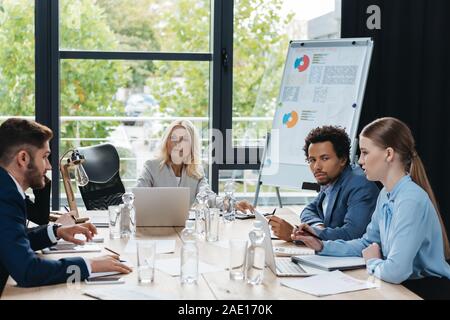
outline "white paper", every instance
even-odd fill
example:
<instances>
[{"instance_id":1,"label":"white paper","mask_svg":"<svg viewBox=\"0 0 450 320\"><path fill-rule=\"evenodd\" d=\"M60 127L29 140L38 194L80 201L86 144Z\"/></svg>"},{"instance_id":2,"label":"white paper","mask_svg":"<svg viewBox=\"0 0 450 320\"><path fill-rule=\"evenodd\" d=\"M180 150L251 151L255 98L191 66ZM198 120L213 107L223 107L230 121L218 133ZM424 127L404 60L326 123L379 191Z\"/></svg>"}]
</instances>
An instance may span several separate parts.
<instances>
[{"instance_id":1,"label":"white paper","mask_svg":"<svg viewBox=\"0 0 450 320\"><path fill-rule=\"evenodd\" d=\"M287 287L317 296L323 296L343 293L368 289L377 288L375 284L370 282L356 279L345 274L340 271L333 271L302 279L282 279L281 284Z\"/></svg>"},{"instance_id":2,"label":"white paper","mask_svg":"<svg viewBox=\"0 0 450 320\"><path fill-rule=\"evenodd\" d=\"M170 259L166 259L158 260L155 263L155 268L160 270L172 276L179 276L181 272L180 271L180 259L178 258L174 258ZM223 271L224 269L217 266L206 263L199 261L199 273L203 273Z\"/></svg>"},{"instance_id":3,"label":"white paper","mask_svg":"<svg viewBox=\"0 0 450 320\"><path fill-rule=\"evenodd\" d=\"M132 287L113 287L115 288L108 287L107 289L105 288L85 290L82 292L86 295L97 299L104 300L153 300L170 299L170 297L161 294L147 287L146 288Z\"/></svg>"},{"instance_id":4,"label":"white paper","mask_svg":"<svg viewBox=\"0 0 450 320\"><path fill-rule=\"evenodd\" d=\"M89 222L93 224L98 227L104 227L104 226L108 227L109 225L109 215L107 210L88 210L90 211L86 211L86 216L90 217L89 218Z\"/></svg>"},{"instance_id":5,"label":"white paper","mask_svg":"<svg viewBox=\"0 0 450 320\"><path fill-rule=\"evenodd\" d=\"M359 47L352 46L336 48L331 47L309 48L300 47L290 49L288 55L282 80L279 101L280 106L276 111L272 125L272 129L279 129L281 143L279 145L280 163L307 165L302 150L304 139L311 129L326 124L340 125L350 131L354 118L355 110L353 106L356 102L360 87L363 71L364 61L367 49L363 46Z\"/></svg>"},{"instance_id":6,"label":"white paper","mask_svg":"<svg viewBox=\"0 0 450 320\"><path fill-rule=\"evenodd\" d=\"M211 242L209 243L219 247L226 249L229 249L229 241L227 240L219 240L221 241Z\"/></svg>"},{"instance_id":7,"label":"white paper","mask_svg":"<svg viewBox=\"0 0 450 320\"><path fill-rule=\"evenodd\" d=\"M174 253L175 249L175 244L176 244L175 240L155 240L156 242L156 253L159 254ZM129 254L133 254L137 252L136 245L136 240L132 239L130 240L129 240L125 248L124 252Z\"/></svg>"}]
</instances>

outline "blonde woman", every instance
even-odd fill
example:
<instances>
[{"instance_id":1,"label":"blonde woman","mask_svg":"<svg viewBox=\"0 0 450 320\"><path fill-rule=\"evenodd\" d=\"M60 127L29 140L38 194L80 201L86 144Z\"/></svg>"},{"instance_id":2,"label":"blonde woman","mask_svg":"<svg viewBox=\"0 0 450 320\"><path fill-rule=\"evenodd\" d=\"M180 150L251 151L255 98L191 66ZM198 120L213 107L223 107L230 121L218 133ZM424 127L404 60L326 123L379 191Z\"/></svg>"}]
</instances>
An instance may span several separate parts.
<instances>
[{"instance_id":1,"label":"blonde woman","mask_svg":"<svg viewBox=\"0 0 450 320\"><path fill-rule=\"evenodd\" d=\"M367 125L360 135L361 156L359 161L369 181L381 181L384 187L379 195L372 219L362 238L349 241L338 240L334 241L321 241L308 235L302 230L315 231L304 223L291 234L293 239L300 240L321 255L344 256L361 256L365 259L368 273L385 281L398 284L406 280L413 280L425 278L450 278L450 268L445 259L450 256L449 243L436 200L421 160L415 149L415 143L410 129L400 120L393 118L381 118Z\"/></svg>"},{"instance_id":2,"label":"blonde woman","mask_svg":"<svg viewBox=\"0 0 450 320\"><path fill-rule=\"evenodd\" d=\"M137 181L137 187L188 187L190 190L190 203L193 204L200 189L209 187L201 162L201 148L199 135L194 125L188 120L175 120L167 128L161 142L159 153L156 159L146 161L141 174ZM246 201L241 201L236 204L236 209L244 212L247 210L254 211L253 206Z\"/></svg>"}]
</instances>

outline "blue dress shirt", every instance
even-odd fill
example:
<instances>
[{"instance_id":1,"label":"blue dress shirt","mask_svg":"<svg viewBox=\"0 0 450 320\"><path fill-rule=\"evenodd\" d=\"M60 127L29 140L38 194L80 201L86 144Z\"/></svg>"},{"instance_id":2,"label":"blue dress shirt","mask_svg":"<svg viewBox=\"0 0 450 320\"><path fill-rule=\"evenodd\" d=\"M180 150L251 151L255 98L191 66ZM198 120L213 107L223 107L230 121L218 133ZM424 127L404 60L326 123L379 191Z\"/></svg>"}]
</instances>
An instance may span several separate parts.
<instances>
[{"instance_id":1,"label":"blue dress shirt","mask_svg":"<svg viewBox=\"0 0 450 320\"><path fill-rule=\"evenodd\" d=\"M368 259L367 264L367 272L385 281L398 284L408 279L417 279L429 276L450 278L450 267L445 260L442 231L437 213L427 193L421 188L407 175L398 181L391 192L387 192L385 188L380 192L372 219L365 233L362 238L348 241L340 240L323 242L323 250L317 254L323 255L344 256L362 256L362 250L373 243L379 244L382 250L383 259Z\"/></svg>"}]
</instances>

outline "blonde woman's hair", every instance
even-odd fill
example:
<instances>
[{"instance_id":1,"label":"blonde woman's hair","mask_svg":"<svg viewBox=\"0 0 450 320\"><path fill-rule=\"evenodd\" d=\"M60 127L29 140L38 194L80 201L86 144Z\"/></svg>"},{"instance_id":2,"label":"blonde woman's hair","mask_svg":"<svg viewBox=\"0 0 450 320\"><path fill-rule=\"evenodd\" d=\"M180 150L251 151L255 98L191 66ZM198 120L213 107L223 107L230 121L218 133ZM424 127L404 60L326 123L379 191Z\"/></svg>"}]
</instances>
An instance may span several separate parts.
<instances>
[{"instance_id":1,"label":"blonde woman's hair","mask_svg":"<svg viewBox=\"0 0 450 320\"><path fill-rule=\"evenodd\" d=\"M189 133L191 141L191 149L189 163L183 164L186 168L186 172L188 176L195 178L199 180L204 177L204 173L203 168L201 162L201 152L200 139L197 130L191 121L187 120L175 120L167 127L162 139L159 151L158 159L160 160L160 166L162 169L165 165L169 165L171 162L171 155L169 154L167 145L173 130L178 127L182 127Z\"/></svg>"},{"instance_id":2,"label":"blonde woman's hair","mask_svg":"<svg viewBox=\"0 0 450 320\"><path fill-rule=\"evenodd\" d=\"M409 173L413 181L426 191L437 213L441 227L444 245L444 254L446 259L450 259L450 247L444 223L440 213L437 201L429 181L423 164L415 148L415 141L409 127L401 121L395 118L385 117L376 120L369 124L362 130L361 135L371 140L377 145L383 148L393 148L400 156L400 158L405 167L405 171Z\"/></svg>"}]
</instances>

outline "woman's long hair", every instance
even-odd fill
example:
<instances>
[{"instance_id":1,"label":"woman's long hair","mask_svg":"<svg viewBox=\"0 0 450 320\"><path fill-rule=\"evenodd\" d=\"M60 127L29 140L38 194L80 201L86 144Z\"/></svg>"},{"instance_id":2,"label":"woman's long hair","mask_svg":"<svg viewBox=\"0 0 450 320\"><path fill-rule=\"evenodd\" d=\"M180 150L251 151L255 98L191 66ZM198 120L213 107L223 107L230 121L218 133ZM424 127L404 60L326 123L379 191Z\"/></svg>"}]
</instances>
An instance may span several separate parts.
<instances>
[{"instance_id":1,"label":"woman's long hair","mask_svg":"<svg viewBox=\"0 0 450 320\"><path fill-rule=\"evenodd\" d=\"M187 120L175 120L168 126L163 136L160 147L158 158L160 160L160 164L161 168L166 165L171 163L171 156L168 151L168 142L173 130L177 127L181 127L186 129L190 136L191 140L191 145L190 160L183 164L186 166L186 172L188 176L200 179L204 177L203 168L201 164L201 155L200 140L199 135L195 127L191 121Z\"/></svg>"},{"instance_id":2,"label":"woman's long hair","mask_svg":"<svg viewBox=\"0 0 450 320\"><path fill-rule=\"evenodd\" d=\"M369 124L362 130L361 135L371 140L377 145L382 148L393 148L400 158L405 167L405 171L409 173L414 182L426 191L437 213L441 227L444 245L444 254L446 259L450 259L450 247L446 231L435 196L430 184L424 167L415 147L415 141L409 127L401 121L395 118L385 117L376 120Z\"/></svg>"}]
</instances>

